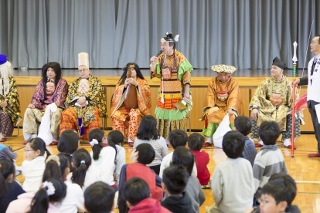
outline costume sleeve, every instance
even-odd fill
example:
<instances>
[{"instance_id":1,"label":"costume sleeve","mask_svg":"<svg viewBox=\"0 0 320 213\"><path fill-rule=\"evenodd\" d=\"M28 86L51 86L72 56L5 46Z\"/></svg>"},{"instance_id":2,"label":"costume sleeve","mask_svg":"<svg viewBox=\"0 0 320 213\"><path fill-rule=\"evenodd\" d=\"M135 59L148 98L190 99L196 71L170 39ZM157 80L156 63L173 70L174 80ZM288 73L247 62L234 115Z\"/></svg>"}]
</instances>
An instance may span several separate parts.
<instances>
[{"instance_id":1,"label":"costume sleeve","mask_svg":"<svg viewBox=\"0 0 320 213\"><path fill-rule=\"evenodd\" d=\"M31 100L31 105L32 103L35 107L36 108L41 110L44 109L44 106L42 102L43 102L44 96L44 91L43 84L42 80L40 80L36 87L36 88Z\"/></svg>"},{"instance_id":2,"label":"costume sleeve","mask_svg":"<svg viewBox=\"0 0 320 213\"><path fill-rule=\"evenodd\" d=\"M190 84L191 80L191 74L193 70L193 68L189 61L188 60L184 58L184 59L180 65L179 64L178 75L178 79L181 80L182 80L183 84Z\"/></svg>"},{"instance_id":3,"label":"costume sleeve","mask_svg":"<svg viewBox=\"0 0 320 213\"><path fill-rule=\"evenodd\" d=\"M241 107L242 109L242 103L240 89L237 81L232 79L231 87L229 90L229 96L227 100L227 107L228 109L232 109L236 111L239 115L240 109Z\"/></svg>"},{"instance_id":4,"label":"costume sleeve","mask_svg":"<svg viewBox=\"0 0 320 213\"><path fill-rule=\"evenodd\" d=\"M263 81L258 87L255 92L253 97L252 97L251 101L249 105L249 110L253 110L252 109L255 105L259 110L262 107L264 107L263 104L267 107L268 106L273 106L271 102L266 98L267 96L267 81Z\"/></svg>"},{"instance_id":5,"label":"costume sleeve","mask_svg":"<svg viewBox=\"0 0 320 213\"><path fill-rule=\"evenodd\" d=\"M14 124L15 124L20 116L21 111L20 108L19 96L16 84L14 77L10 76L9 79L10 88L8 93L4 97L8 105L9 108L10 106L10 110L6 110L9 114L13 123ZM0 103L2 103L2 99L0 99Z\"/></svg>"},{"instance_id":6,"label":"costume sleeve","mask_svg":"<svg viewBox=\"0 0 320 213\"><path fill-rule=\"evenodd\" d=\"M212 194L215 202L217 206L218 206L221 201L222 201L223 197L223 187L222 187L224 183L223 184L223 179L218 166L218 168L217 168L216 166L216 168L213 175L211 184Z\"/></svg>"},{"instance_id":7,"label":"costume sleeve","mask_svg":"<svg viewBox=\"0 0 320 213\"><path fill-rule=\"evenodd\" d=\"M123 191L125 186L126 180L126 170L128 165L127 164L123 166L120 173L120 176L118 188L119 192L118 199L118 205L119 213L125 213L127 208L125 199L124 199L123 195Z\"/></svg>"},{"instance_id":8,"label":"costume sleeve","mask_svg":"<svg viewBox=\"0 0 320 213\"><path fill-rule=\"evenodd\" d=\"M203 110L203 114L206 110L207 109L215 106L216 95L215 88L215 78L214 78L212 79L211 79L208 85L207 92L206 91L206 96Z\"/></svg>"},{"instance_id":9,"label":"costume sleeve","mask_svg":"<svg viewBox=\"0 0 320 213\"><path fill-rule=\"evenodd\" d=\"M146 80L139 79L137 80L138 84L138 91L137 95L138 101L138 105L140 112L144 115L148 115L150 114L151 104L151 94L150 87L147 82Z\"/></svg>"},{"instance_id":10,"label":"costume sleeve","mask_svg":"<svg viewBox=\"0 0 320 213\"><path fill-rule=\"evenodd\" d=\"M64 108L65 106L66 97L68 93L68 84L66 80L62 79L60 79L58 83L56 88L54 100L53 100L57 107L59 107Z\"/></svg>"}]
</instances>

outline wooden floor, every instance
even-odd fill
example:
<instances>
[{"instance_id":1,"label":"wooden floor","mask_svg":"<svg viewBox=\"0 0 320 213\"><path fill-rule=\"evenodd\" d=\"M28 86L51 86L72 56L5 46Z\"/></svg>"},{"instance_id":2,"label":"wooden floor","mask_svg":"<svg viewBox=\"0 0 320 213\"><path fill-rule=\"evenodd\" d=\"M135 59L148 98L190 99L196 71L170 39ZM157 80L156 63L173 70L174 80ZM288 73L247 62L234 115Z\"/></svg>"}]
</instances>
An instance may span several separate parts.
<instances>
[{"instance_id":1,"label":"wooden floor","mask_svg":"<svg viewBox=\"0 0 320 213\"><path fill-rule=\"evenodd\" d=\"M317 147L315 138L313 134L303 134L296 142L297 149L295 152L294 157L291 157L290 150L285 150L279 141L279 147L282 151L285 158L285 162L288 169L289 173L297 182L298 192L296 198L293 203L299 206L302 212L307 213L320 212L320 158L308 158L306 154L316 152L316 147ZM23 140L22 134L20 129L20 136L9 138L4 144L10 146L18 153L17 164L20 165L25 158L24 155L24 145L22 144ZM210 159L209 170L212 174L216 165L225 159L226 157L222 149L215 148L211 147L204 150L209 153ZM205 206L213 205L213 200L210 189L205 189L206 201L201 207L201 213L205 213ZM49 146L48 149L53 155L58 153L56 146ZM125 144L125 148L127 152L127 162L129 161L129 157L132 149ZM24 179L22 175L17 176L17 178L22 183ZM81 146L91 151L91 147L87 145L81 145ZM107 135L109 131L105 131ZM14 133L18 131L16 129ZM171 147L169 151L172 151ZM119 212L116 209L115 212Z\"/></svg>"}]
</instances>

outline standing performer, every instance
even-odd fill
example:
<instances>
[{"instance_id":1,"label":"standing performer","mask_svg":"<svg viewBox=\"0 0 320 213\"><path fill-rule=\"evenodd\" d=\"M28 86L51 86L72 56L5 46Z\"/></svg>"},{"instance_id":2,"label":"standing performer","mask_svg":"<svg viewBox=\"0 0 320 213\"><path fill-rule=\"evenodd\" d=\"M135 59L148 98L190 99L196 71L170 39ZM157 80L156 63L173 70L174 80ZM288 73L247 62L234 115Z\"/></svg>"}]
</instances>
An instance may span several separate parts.
<instances>
[{"instance_id":1,"label":"standing performer","mask_svg":"<svg viewBox=\"0 0 320 213\"><path fill-rule=\"evenodd\" d=\"M314 53L316 55L309 61L308 66L308 77L305 77L299 78L295 81L292 83L297 84L304 85L308 85L307 94L307 104L312 120L313 125L315 132L316 139L318 143L318 148L317 153L313 153L308 155L310 157L320 157L320 125L318 117L319 115L320 117L319 113L317 116L316 107L320 102L320 48L320 35L316 35L312 40L310 46L310 51Z\"/></svg>"},{"instance_id":2,"label":"standing performer","mask_svg":"<svg viewBox=\"0 0 320 213\"><path fill-rule=\"evenodd\" d=\"M91 75L89 68L89 57L88 53L82 52L78 54L78 69L80 77L72 82L69 89L67 97L66 102L67 109L62 112L60 130L60 134L66 130L71 129L75 130L80 129L80 137L83 137L83 139L88 140L88 134L91 130L96 128L100 128L100 117L106 117L106 109L105 94L101 82L98 78ZM85 87L88 82L89 84L89 89ZM81 81L83 79L87 79L89 82Z\"/></svg>"},{"instance_id":3,"label":"standing performer","mask_svg":"<svg viewBox=\"0 0 320 213\"><path fill-rule=\"evenodd\" d=\"M26 110L24 115L23 128L23 132L25 141L24 144L25 144L33 138L37 137L38 130L39 124L42 120L47 106L51 104L55 105L56 110L50 115L50 131L54 138L51 144L56 145L58 141L60 120L61 116L61 112L65 107L64 102L65 104L66 97L68 90L68 85L66 80L62 78L61 69L60 64L56 62L49 62L42 67L42 78L37 85L30 104ZM47 81L54 81L55 85L54 93L49 95L47 93Z\"/></svg>"},{"instance_id":4,"label":"standing performer","mask_svg":"<svg viewBox=\"0 0 320 213\"><path fill-rule=\"evenodd\" d=\"M205 127L202 131L203 135L207 137L206 141L202 147L209 147L212 143L212 137L217 128L224 117L228 113L231 126L234 122L235 116L242 114L243 108L240 91L238 83L231 75L236 69L234 66L232 66L221 64L223 65L219 65L211 66L211 69L217 73L217 77L211 79L208 85L203 111L204 115L203 118L205 121Z\"/></svg>"},{"instance_id":5,"label":"standing performer","mask_svg":"<svg viewBox=\"0 0 320 213\"><path fill-rule=\"evenodd\" d=\"M17 121L21 121L20 112L20 107L19 96L16 85L16 82L13 76L13 68L11 64L7 59L6 55L0 53L0 73L1 77L0 82L0 89L1 87L0 94L0 141L2 142L6 141L5 136L11 136L14 128L13 126L19 122Z\"/></svg>"},{"instance_id":6,"label":"standing performer","mask_svg":"<svg viewBox=\"0 0 320 213\"><path fill-rule=\"evenodd\" d=\"M167 138L171 130L178 129L186 130L186 122L184 118L191 109L192 103L190 93L190 88L191 74L193 67L183 54L175 49L176 42L178 41L178 34L174 39L172 33L166 33L165 37L161 38L161 49L162 53L158 56L153 56L150 60L151 64L150 69L151 73L151 77L156 77L161 78L161 84L155 112L158 124L157 128L162 137ZM180 102L186 107L179 107Z\"/></svg>"},{"instance_id":7,"label":"standing performer","mask_svg":"<svg viewBox=\"0 0 320 213\"><path fill-rule=\"evenodd\" d=\"M140 70L139 66L135 63L128 63L124 69L124 71L118 83L114 92L111 105L111 109L112 129L121 131L125 138L129 138L128 139L129 146L133 147L133 142L136 137L136 134L141 122L142 117L150 114L151 104L151 95L150 88L147 82L144 78Z\"/></svg>"},{"instance_id":8,"label":"standing performer","mask_svg":"<svg viewBox=\"0 0 320 213\"><path fill-rule=\"evenodd\" d=\"M265 80L259 85L254 94L249 105L249 110L251 110L251 116L253 124L252 127L251 136L253 140L258 140L259 136L258 131L260 124L264 121L274 121L278 123L282 132L282 139L284 143L284 147L291 149L292 119L291 114L287 114L291 111L292 99L292 89L291 84L287 78L283 74L286 64L277 57L275 57L272 64L271 71L271 76ZM295 139L300 136L300 120L298 117L295 121L295 130L294 135ZM257 148L263 146L263 142L259 141L256 145ZM296 93L296 98L298 95Z\"/></svg>"}]
</instances>

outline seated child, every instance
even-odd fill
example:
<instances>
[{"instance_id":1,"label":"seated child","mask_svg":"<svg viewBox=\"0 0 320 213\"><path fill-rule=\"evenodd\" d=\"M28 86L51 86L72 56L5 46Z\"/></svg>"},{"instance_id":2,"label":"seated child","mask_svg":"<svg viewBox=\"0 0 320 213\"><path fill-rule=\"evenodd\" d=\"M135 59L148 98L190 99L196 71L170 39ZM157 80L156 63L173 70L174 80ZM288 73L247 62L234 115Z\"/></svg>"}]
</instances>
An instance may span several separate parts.
<instances>
[{"instance_id":1,"label":"seated child","mask_svg":"<svg viewBox=\"0 0 320 213\"><path fill-rule=\"evenodd\" d=\"M89 134L90 145L92 146L92 150L90 154L92 161L91 165L87 171L85 182L84 186L86 187L97 181L102 181L106 183L115 188L116 186L114 179L114 175L113 175L115 167L114 163L115 161L115 156L117 155L115 146L107 146L107 138L104 133L104 131L99 128L97 128L90 131Z\"/></svg>"},{"instance_id":2,"label":"seated child","mask_svg":"<svg viewBox=\"0 0 320 213\"><path fill-rule=\"evenodd\" d=\"M210 177L210 173L207 167L209 163L210 159L208 153L205 153L207 152L201 150L203 146L204 142L204 137L198 133L193 133L189 136L188 140L188 144L189 148L194 155L195 157L197 172L197 177L199 180L200 184L206 188L205 185L209 184Z\"/></svg>"},{"instance_id":3,"label":"seated child","mask_svg":"<svg viewBox=\"0 0 320 213\"><path fill-rule=\"evenodd\" d=\"M124 189L126 181L130 180L133 177L139 177L143 179L148 183L151 194L151 197L159 201L163 198L163 192L161 188L161 179L156 175L154 171L148 167L146 165L152 162L155 156L155 152L151 145L146 143L138 145L131 155L131 161L132 163L124 165L121 170L119 184L119 191L118 204L119 212L122 213L126 211L126 204L123 198Z\"/></svg>"},{"instance_id":4,"label":"seated child","mask_svg":"<svg viewBox=\"0 0 320 213\"><path fill-rule=\"evenodd\" d=\"M36 137L26 144L24 151L25 151L25 156L26 160L24 160L21 167L22 171L22 173L25 179L23 184L23 188L26 192L31 193L36 193L39 189L42 182L42 179L43 173L45 169L45 160L46 158L44 156L46 151L48 157L50 154L46 148L46 145L44 141L40 138Z\"/></svg>"},{"instance_id":5,"label":"seated child","mask_svg":"<svg viewBox=\"0 0 320 213\"><path fill-rule=\"evenodd\" d=\"M168 195L165 199L161 201L161 205L168 209L169 210L174 213L178 213L182 212L187 213L192 213L191 205L189 196L185 194L184 190L188 181L189 174L188 173L185 167L181 165L172 165L170 166L164 170L163 175L162 185L163 191Z\"/></svg>"},{"instance_id":6,"label":"seated child","mask_svg":"<svg viewBox=\"0 0 320 213\"><path fill-rule=\"evenodd\" d=\"M156 213L154 212L161 213L169 213L170 211L163 207L161 205L159 201L150 197L151 192L150 191L149 185L146 181L141 178L137 177L133 177L125 183L123 194L124 198L125 199L128 206L130 208L129 213Z\"/></svg>"},{"instance_id":7,"label":"seated child","mask_svg":"<svg viewBox=\"0 0 320 213\"><path fill-rule=\"evenodd\" d=\"M252 168L249 161L241 157L244 147L244 137L241 133L234 131L229 131L224 135L222 143L223 150L227 156L227 159L216 166L212 179L211 185L212 193L214 198L215 204L207 209L207 212L213 213L216 212L223 212L242 213L253 205L253 201L254 189Z\"/></svg>"},{"instance_id":8,"label":"seated child","mask_svg":"<svg viewBox=\"0 0 320 213\"><path fill-rule=\"evenodd\" d=\"M253 142L248 136L248 135L251 131L252 126L252 122L251 119L245 116L239 116L235 118L234 122L234 126L235 130L239 132L243 135L244 135L245 142L244 149L242 153L242 157L250 161L250 162L253 167L254 160L256 156L257 152L257 151Z\"/></svg>"},{"instance_id":9,"label":"seated child","mask_svg":"<svg viewBox=\"0 0 320 213\"><path fill-rule=\"evenodd\" d=\"M6 210L10 202L17 199L17 198L20 194L25 193L20 184L16 181L15 180L15 168L13 163L12 160L8 159L0 159L0 212L6 212Z\"/></svg>"},{"instance_id":10,"label":"seated child","mask_svg":"<svg viewBox=\"0 0 320 213\"><path fill-rule=\"evenodd\" d=\"M66 156L69 160L69 162L71 162L73 153L78 149L79 143L79 137L77 132L73 130L65 130L60 136L60 138L57 147L58 151L62 154Z\"/></svg>"},{"instance_id":11,"label":"seated child","mask_svg":"<svg viewBox=\"0 0 320 213\"><path fill-rule=\"evenodd\" d=\"M199 181L196 176L192 175L191 176L192 170L194 166L194 156L190 150L183 146L178 146L174 151L172 157L172 165L182 165L186 167L189 176L188 179L187 185L184 191L185 191L186 195L190 197L191 211L194 213L198 213L199 211L200 206L204 203L205 199L205 196ZM169 195L165 194L165 198Z\"/></svg>"},{"instance_id":12,"label":"seated child","mask_svg":"<svg viewBox=\"0 0 320 213\"><path fill-rule=\"evenodd\" d=\"M277 203L279 204L279 200L283 201L286 201L287 206L283 212L299 213L301 212L299 208L295 205L291 205L296 195L297 191L297 189L296 184L294 180L290 175L284 173L280 173L278 174L274 174L270 177L269 182L262 188L261 192L263 191L270 197L271 192L267 193L266 192L267 191L262 189L270 188L266 185L271 182L277 181L279 184L279 190L283 192L283 193L280 199L277 199ZM259 213L262 208L265 212L280 212L278 211L273 211L269 209L266 209L268 205L262 201L266 201L267 199L262 198L263 193L261 196L260 194L260 205L253 209L253 208L245 212L258 213ZM280 196L274 195L278 193L272 193L271 195L274 199ZM283 209L280 204L279 206L277 205L281 211L281 213ZM284 199L284 193L286 198L285 200ZM273 206L269 205L270 209ZM279 183L281 182L284 184L283 185Z\"/></svg>"},{"instance_id":13,"label":"seated child","mask_svg":"<svg viewBox=\"0 0 320 213\"><path fill-rule=\"evenodd\" d=\"M125 163L126 157L125 149L122 146L123 141L124 143L124 137L122 133L118 130L113 130L111 131L110 131L107 137L107 143L111 146L115 146L116 148L116 154L117 152L115 159L115 165L114 178L118 185L120 177L120 173L121 169Z\"/></svg>"},{"instance_id":14,"label":"seated child","mask_svg":"<svg viewBox=\"0 0 320 213\"><path fill-rule=\"evenodd\" d=\"M261 148L260 152L256 155L253 167L253 174L254 178L255 190L258 190L259 186L261 188L267 183L269 179L272 174L282 172L287 173L287 170L282 152L279 150L276 144L277 139L281 133L279 125L273 121L264 121L260 126L258 132L259 136L265 145Z\"/></svg>"},{"instance_id":15,"label":"seated child","mask_svg":"<svg viewBox=\"0 0 320 213\"><path fill-rule=\"evenodd\" d=\"M174 130L169 133L169 142L173 148L175 150L177 147L182 146L186 146L188 139L188 137L185 131L178 129ZM160 178L162 178L163 172L163 170L171 165L173 152L167 154L162 160L160 167L160 171L159 174ZM194 164L192 172L192 175L197 176L197 171L196 164Z\"/></svg>"},{"instance_id":16,"label":"seated child","mask_svg":"<svg viewBox=\"0 0 320 213\"><path fill-rule=\"evenodd\" d=\"M85 207L89 213L111 213L113 209L114 205L114 200L115 192L113 188L104 182L99 181L94 183L87 187L84 193L85 203Z\"/></svg>"}]
</instances>

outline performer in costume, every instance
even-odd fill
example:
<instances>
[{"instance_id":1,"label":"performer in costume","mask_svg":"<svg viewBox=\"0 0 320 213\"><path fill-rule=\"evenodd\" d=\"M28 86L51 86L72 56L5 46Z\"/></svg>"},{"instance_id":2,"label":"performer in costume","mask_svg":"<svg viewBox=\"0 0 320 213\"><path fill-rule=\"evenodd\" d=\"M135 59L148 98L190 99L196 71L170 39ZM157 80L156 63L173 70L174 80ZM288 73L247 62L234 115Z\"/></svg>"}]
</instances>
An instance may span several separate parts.
<instances>
[{"instance_id":1,"label":"performer in costume","mask_svg":"<svg viewBox=\"0 0 320 213\"><path fill-rule=\"evenodd\" d=\"M24 115L23 128L23 132L25 141L24 144L37 136L39 124L41 121L44 114L46 107L50 104L54 104L50 106L55 106L56 110L51 114L50 119L50 131L52 134L54 139L51 145L57 144L59 133L58 129L59 129L61 114L62 111L65 107L64 102L65 104L66 97L68 90L68 85L66 80L61 77L62 76L60 64L56 62L49 62L42 67L42 78L37 85L30 104L26 110ZM53 94L47 95L47 91L46 84L49 81L54 81L55 85L55 89Z\"/></svg>"},{"instance_id":2,"label":"performer in costume","mask_svg":"<svg viewBox=\"0 0 320 213\"><path fill-rule=\"evenodd\" d=\"M282 132L282 138L285 147L291 149L291 136L292 132L291 128L292 122L292 117L290 113L292 102L292 89L291 82L283 75L283 71L286 67L285 63L281 61L278 57L275 57L272 64L271 70L270 71L272 76L268 78L261 83L256 90L254 96L253 96L249 105L249 110L251 110L251 116L253 124L252 127L251 138L254 140L259 140L258 130L260 125L263 121L274 121L278 123ZM299 116L295 121L295 130L294 134L295 138L300 137L300 121ZM259 141L256 145L257 148L263 146L263 142ZM296 98L298 95L296 93Z\"/></svg>"},{"instance_id":3,"label":"performer in costume","mask_svg":"<svg viewBox=\"0 0 320 213\"><path fill-rule=\"evenodd\" d=\"M176 42L178 41L178 36L173 37L172 33L166 33L166 36L161 39L161 49L162 53L158 56L154 56L150 58L151 64L151 77L156 77L161 78L161 83L155 112L158 124L157 127L161 136L167 138L171 130L178 129L186 130L185 117L190 110L192 105L190 92L189 87L190 89L191 74L193 70L193 67L183 54L175 49ZM180 107L181 103L187 107Z\"/></svg>"},{"instance_id":4,"label":"performer in costume","mask_svg":"<svg viewBox=\"0 0 320 213\"><path fill-rule=\"evenodd\" d=\"M67 109L62 112L60 130L60 134L66 130L71 129L76 130L80 127L80 135L83 139L88 140L88 134L91 130L96 128L100 128L100 117L106 117L106 111L105 94L101 82L98 78L91 75L89 67L89 57L88 53L82 52L78 54L78 69L80 77L72 82L69 88L67 97L66 102ZM82 90L86 90L85 81L83 81L84 87L79 87L80 83L82 79L87 79L89 83L89 91L83 94Z\"/></svg>"},{"instance_id":5,"label":"performer in costume","mask_svg":"<svg viewBox=\"0 0 320 213\"><path fill-rule=\"evenodd\" d=\"M14 125L21 121L20 112L21 112L20 108L19 95L17 89L16 82L13 76L13 68L11 64L7 59L6 55L0 53L0 73L1 77L0 82L0 135L0 141L2 142L6 141L5 136L11 136L14 129Z\"/></svg>"},{"instance_id":6,"label":"performer in costume","mask_svg":"<svg viewBox=\"0 0 320 213\"><path fill-rule=\"evenodd\" d=\"M138 65L134 63L128 63L124 69L124 71L117 85L112 98L111 109L112 129L121 131L125 138L129 138L128 139L129 146L133 146L133 142L136 137L136 134L141 121L142 117L150 114L151 104L151 95L150 88L147 82L144 78L142 74Z\"/></svg>"},{"instance_id":7,"label":"performer in costume","mask_svg":"<svg viewBox=\"0 0 320 213\"><path fill-rule=\"evenodd\" d=\"M217 76L211 79L208 85L203 111L204 115L202 118L205 122L205 126L202 132L207 138L205 143L204 143L203 147L207 147L212 145L212 137L217 128L224 117L228 113L231 127L233 125L235 116L242 114L243 110L243 106L239 86L236 80L231 77L231 74L237 69L233 66L231 66L222 64L220 65L211 66L211 69L216 72L217 72Z\"/></svg>"},{"instance_id":8,"label":"performer in costume","mask_svg":"<svg viewBox=\"0 0 320 213\"><path fill-rule=\"evenodd\" d=\"M312 40L310 46L310 51L314 53L316 55L309 61L308 66L308 77L306 77L298 78L293 84L308 85L307 94L307 105L311 116L316 138L318 144L318 148L317 153L308 154L308 157L320 157L320 125L318 119L318 117L316 111L316 105L320 104L320 49L320 35L316 35Z\"/></svg>"}]
</instances>

